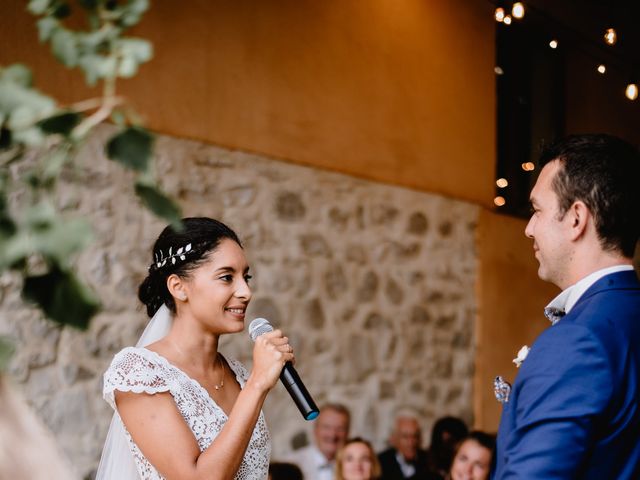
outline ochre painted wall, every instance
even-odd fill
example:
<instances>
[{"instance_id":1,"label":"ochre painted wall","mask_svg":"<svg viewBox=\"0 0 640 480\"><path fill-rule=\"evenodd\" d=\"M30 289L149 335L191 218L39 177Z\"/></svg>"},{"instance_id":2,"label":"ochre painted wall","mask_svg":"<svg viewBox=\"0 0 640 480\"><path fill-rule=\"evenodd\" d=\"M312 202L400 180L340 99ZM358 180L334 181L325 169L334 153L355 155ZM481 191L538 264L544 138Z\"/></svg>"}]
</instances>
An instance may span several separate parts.
<instances>
[{"instance_id":1,"label":"ochre painted wall","mask_svg":"<svg viewBox=\"0 0 640 480\"><path fill-rule=\"evenodd\" d=\"M451 2L447 0L300 0L231 2L220 0L195 0L188 2L155 1L134 34L152 40L157 56L133 79L121 82L119 90L130 97L151 128L164 133L261 153L296 162L490 205L493 195L495 148L494 27L490 2ZM68 102L87 96L80 73L67 71L49 57L48 48L37 43L34 19L26 13L24 0L4 0L0 42L0 65L22 60L35 68L37 84L45 91Z\"/></svg>"},{"instance_id":2,"label":"ochre painted wall","mask_svg":"<svg viewBox=\"0 0 640 480\"><path fill-rule=\"evenodd\" d=\"M483 209L480 214L477 240L479 261L477 290L478 302L478 313L476 327L476 366L474 384L474 407L476 427L492 431L497 431L501 409L493 394L493 380L498 374L511 383L518 372L512 360L523 345L530 346L539 333L550 324L543 315L543 309L552 298L559 293L558 288L539 279L537 275L538 263L533 254L532 241L524 235L526 221L493 213Z\"/></svg>"}]
</instances>

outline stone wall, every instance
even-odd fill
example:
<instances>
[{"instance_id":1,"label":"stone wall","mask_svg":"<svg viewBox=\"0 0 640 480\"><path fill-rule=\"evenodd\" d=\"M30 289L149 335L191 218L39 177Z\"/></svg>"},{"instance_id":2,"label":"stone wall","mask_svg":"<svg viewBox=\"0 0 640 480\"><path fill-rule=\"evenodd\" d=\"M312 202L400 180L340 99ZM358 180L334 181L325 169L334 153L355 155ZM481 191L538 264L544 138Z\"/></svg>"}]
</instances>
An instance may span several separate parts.
<instances>
[{"instance_id":1,"label":"stone wall","mask_svg":"<svg viewBox=\"0 0 640 480\"><path fill-rule=\"evenodd\" d=\"M352 433L370 438L379 449L384 446L396 408L410 407L422 414L426 436L435 418L448 413L472 421L476 256L474 240L479 208L463 202L295 165L255 155L164 136L157 140L157 169L165 189L179 200L186 216L215 216L232 226L243 239L253 273L254 296L247 317L264 316L286 331L296 349L297 369L319 405L326 401L344 402L353 412ZM89 477L96 466L111 413L101 398L101 375L118 349L134 343L147 320L134 295L150 260L150 247L164 225L135 203L130 175L103 158L101 143L110 131L102 129L82 151L79 176L75 183L66 183L60 201L65 208L83 213L94 225L95 243L77 259L83 276L99 294L105 306L86 332L54 326L20 301L16 280L9 274L0 277L0 333L14 338L18 348L9 372L45 423L50 427L81 476ZM264 409L273 434L275 457L308 441L311 426L303 421L280 384L271 394ZM245 334L223 339L220 350L251 365L251 344Z\"/></svg>"}]
</instances>

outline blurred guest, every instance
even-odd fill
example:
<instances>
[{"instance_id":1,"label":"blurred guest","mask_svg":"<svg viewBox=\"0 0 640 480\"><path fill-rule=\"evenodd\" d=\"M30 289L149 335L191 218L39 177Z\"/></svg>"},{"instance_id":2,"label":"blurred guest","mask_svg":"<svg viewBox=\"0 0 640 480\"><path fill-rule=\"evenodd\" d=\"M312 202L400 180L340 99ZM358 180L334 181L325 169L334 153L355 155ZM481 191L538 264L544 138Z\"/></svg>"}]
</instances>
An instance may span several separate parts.
<instances>
[{"instance_id":1,"label":"blurred guest","mask_svg":"<svg viewBox=\"0 0 640 480\"><path fill-rule=\"evenodd\" d=\"M421 428L416 417L411 412L400 412L396 417L393 431L389 440L391 447L378 455L382 470L382 476L383 480L424 479L430 479L435 478L428 473L427 460L427 451L420 449L421 439Z\"/></svg>"},{"instance_id":2,"label":"blurred guest","mask_svg":"<svg viewBox=\"0 0 640 480\"><path fill-rule=\"evenodd\" d=\"M428 467L431 472L436 473L442 477L445 477L449 471L456 447L460 441L468 435L468 428L464 421L456 417L450 416L446 416L437 420L433 427L431 437L431 443L428 452Z\"/></svg>"},{"instance_id":3,"label":"blurred guest","mask_svg":"<svg viewBox=\"0 0 640 480\"><path fill-rule=\"evenodd\" d=\"M380 479L381 473L381 468L377 457L370 443L362 438L357 437L346 441L343 447L336 454L335 480L376 480Z\"/></svg>"},{"instance_id":4,"label":"blurred guest","mask_svg":"<svg viewBox=\"0 0 640 480\"><path fill-rule=\"evenodd\" d=\"M348 436L350 423L350 413L345 406L338 404L327 404L320 408L320 413L314 424L313 439L312 444L297 450L284 457L285 461L297 464L303 472L305 480L332 480L333 476L335 456L338 450L345 442Z\"/></svg>"},{"instance_id":5,"label":"blurred guest","mask_svg":"<svg viewBox=\"0 0 640 480\"><path fill-rule=\"evenodd\" d=\"M283 462L272 462L269 466L268 480L303 480L303 474L300 468L296 465L291 463Z\"/></svg>"},{"instance_id":6,"label":"blurred guest","mask_svg":"<svg viewBox=\"0 0 640 480\"><path fill-rule=\"evenodd\" d=\"M456 451L452 464L448 480L488 480L490 471L492 458L495 447L495 436L481 431L472 431L459 445Z\"/></svg>"}]
</instances>

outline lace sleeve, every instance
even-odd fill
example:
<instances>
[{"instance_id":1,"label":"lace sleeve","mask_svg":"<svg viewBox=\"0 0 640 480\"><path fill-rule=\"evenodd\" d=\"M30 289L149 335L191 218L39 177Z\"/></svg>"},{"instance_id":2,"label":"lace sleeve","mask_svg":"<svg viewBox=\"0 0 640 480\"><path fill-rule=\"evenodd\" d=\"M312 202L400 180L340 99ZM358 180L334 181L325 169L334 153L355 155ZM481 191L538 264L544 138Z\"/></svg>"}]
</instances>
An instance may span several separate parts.
<instances>
[{"instance_id":1,"label":"lace sleeve","mask_svg":"<svg viewBox=\"0 0 640 480\"><path fill-rule=\"evenodd\" d=\"M170 376L166 367L148 351L142 348L128 347L116 354L110 366L104 374L103 397L112 408L116 411L114 391L118 391L153 394L170 391Z\"/></svg>"}]
</instances>

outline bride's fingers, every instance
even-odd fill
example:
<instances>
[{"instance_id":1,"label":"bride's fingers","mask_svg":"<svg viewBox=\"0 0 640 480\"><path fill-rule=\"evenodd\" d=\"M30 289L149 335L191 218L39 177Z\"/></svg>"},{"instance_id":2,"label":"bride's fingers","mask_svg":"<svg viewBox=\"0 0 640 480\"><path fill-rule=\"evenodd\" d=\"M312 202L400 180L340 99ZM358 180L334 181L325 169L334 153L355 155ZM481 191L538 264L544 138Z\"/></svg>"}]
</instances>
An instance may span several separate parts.
<instances>
[{"instance_id":1,"label":"bride's fingers","mask_svg":"<svg viewBox=\"0 0 640 480\"><path fill-rule=\"evenodd\" d=\"M285 336L280 336L282 337L278 337L271 339L272 344L279 346L284 345L289 343L289 338Z\"/></svg>"}]
</instances>

